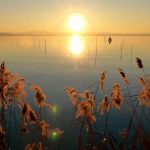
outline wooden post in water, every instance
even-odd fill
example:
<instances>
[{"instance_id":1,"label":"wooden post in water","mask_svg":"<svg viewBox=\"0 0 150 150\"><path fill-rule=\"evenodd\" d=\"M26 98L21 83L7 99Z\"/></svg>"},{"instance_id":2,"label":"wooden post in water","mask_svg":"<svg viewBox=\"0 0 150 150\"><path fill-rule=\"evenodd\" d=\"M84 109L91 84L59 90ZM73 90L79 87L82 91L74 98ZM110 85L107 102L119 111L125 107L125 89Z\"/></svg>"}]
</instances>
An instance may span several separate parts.
<instances>
[{"instance_id":1,"label":"wooden post in water","mask_svg":"<svg viewBox=\"0 0 150 150\"><path fill-rule=\"evenodd\" d=\"M47 41L45 39L45 57L47 53Z\"/></svg>"},{"instance_id":2,"label":"wooden post in water","mask_svg":"<svg viewBox=\"0 0 150 150\"><path fill-rule=\"evenodd\" d=\"M88 44L88 61L89 59L89 42Z\"/></svg>"},{"instance_id":3,"label":"wooden post in water","mask_svg":"<svg viewBox=\"0 0 150 150\"><path fill-rule=\"evenodd\" d=\"M97 34L96 37L96 46L95 59L95 65L96 67L97 55Z\"/></svg>"},{"instance_id":4,"label":"wooden post in water","mask_svg":"<svg viewBox=\"0 0 150 150\"><path fill-rule=\"evenodd\" d=\"M39 40L39 50L41 50L40 39Z\"/></svg>"},{"instance_id":5,"label":"wooden post in water","mask_svg":"<svg viewBox=\"0 0 150 150\"><path fill-rule=\"evenodd\" d=\"M36 50L36 42L34 38L34 50Z\"/></svg>"},{"instance_id":6,"label":"wooden post in water","mask_svg":"<svg viewBox=\"0 0 150 150\"><path fill-rule=\"evenodd\" d=\"M132 64L133 52L133 43L131 46L131 66Z\"/></svg>"},{"instance_id":7,"label":"wooden post in water","mask_svg":"<svg viewBox=\"0 0 150 150\"><path fill-rule=\"evenodd\" d=\"M59 44L59 40L58 38L57 45L58 47L57 48L59 54L59 48L60 50Z\"/></svg>"},{"instance_id":8,"label":"wooden post in water","mask_svg":"<svg viewBox=\"0 0 150 150\"><path fill-rule=\"evenodd\" d=\"M122 59L122 55L123 43L121 43L121 47L120 51L121 49L120 56L120 63Z\"/></svg>"},{"instance_id":9,"label":"wooden post in water","mask_svg":"<svg viewBox=\"0 0 150 150\"><path fill-rule=\"evenodd\" d=\"M104 35L104 42L106 48L106 37Z\"/></svg>"},{"instance_id":10,"label":"wooden post in water","mask_svg":"<svg viewBox=\"0 0 150 150\"><path fill-rule=\"evenodd\" d=\"M122 55L123 51L124 41L122 41L120 51L121 49L120 54L120 63L121 61L123 56Z\"/></svg>"}]
</instances>

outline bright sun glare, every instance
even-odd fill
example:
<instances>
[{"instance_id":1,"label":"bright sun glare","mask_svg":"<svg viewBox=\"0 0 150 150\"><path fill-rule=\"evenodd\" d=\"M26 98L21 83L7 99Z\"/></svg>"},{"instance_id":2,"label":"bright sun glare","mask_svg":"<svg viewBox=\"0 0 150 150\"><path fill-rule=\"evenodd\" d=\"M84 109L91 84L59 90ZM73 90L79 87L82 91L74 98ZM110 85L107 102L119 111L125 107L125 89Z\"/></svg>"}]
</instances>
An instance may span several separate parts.
<instances>
[{"instance_id":1,"label":"bright sun glare","mask_svg":"<svg viewBox=\"0 0 150 150\"><path fill-rule=\"evenodd\" d=\"M75 35L71 38L70 45L70 49L72 54L78 55L82 52L83 48L83 43L80 37L81 36Z\"/></svg>"},{"instance_id":2,"label":"bright sun glare","mask_svg":"<svg viewBox=\"0 0 150 150\"><path fill-rule=\"evenodd\" d=\"M74 32L81 32L84 26L84 22L83 18L79 15L72 15L74 16L70 16L69 21L69 28Z\"/></svg>"}]
</instances>

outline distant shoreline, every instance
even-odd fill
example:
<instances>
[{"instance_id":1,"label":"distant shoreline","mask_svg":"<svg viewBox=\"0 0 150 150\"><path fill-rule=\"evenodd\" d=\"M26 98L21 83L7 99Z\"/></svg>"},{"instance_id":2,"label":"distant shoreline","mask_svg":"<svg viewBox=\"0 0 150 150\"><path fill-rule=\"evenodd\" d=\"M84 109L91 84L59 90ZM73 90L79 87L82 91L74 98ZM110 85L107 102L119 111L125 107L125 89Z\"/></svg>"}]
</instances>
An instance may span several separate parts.
<instances>
[{"instance_id":1,"label":"distant shoreline","mask_svg":"<svg viewBox=\"0 0 150 150\"><path fill-rule=\"evenodd\" d=\"M55 34L23 34L11 33L9 34L5 33L3 34L4 33L0 34L0 36L71 36L75 35L86 36L150 36L150 33L146 34L140 34L142 33L138 34L125 34L111 33L86 33L76 34L78 33L70 34L59 33Z\"/></svg>"}]
</instances>

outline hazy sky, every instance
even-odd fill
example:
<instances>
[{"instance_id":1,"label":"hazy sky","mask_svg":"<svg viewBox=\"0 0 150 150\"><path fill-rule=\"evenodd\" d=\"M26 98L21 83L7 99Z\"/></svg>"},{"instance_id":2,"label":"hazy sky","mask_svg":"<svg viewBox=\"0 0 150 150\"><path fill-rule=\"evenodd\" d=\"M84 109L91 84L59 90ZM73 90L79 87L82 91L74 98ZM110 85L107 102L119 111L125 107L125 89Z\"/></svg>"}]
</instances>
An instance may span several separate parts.
<instances>
[{"instance_id":1,"label":"hazy sky","mask_svg":"<svg viewBox=\"0 0 150 150\"><path fill-rule=\"evenodd\" d=\"M84 17L85 21L86 21L85 26L85 32L116 32L129 33L150 32L150 0L0 0L0 32L15 32L38 31L61 32L68 32L67 23L68 17L72 14L77 13Z\"/></svg>"}]
</instances>

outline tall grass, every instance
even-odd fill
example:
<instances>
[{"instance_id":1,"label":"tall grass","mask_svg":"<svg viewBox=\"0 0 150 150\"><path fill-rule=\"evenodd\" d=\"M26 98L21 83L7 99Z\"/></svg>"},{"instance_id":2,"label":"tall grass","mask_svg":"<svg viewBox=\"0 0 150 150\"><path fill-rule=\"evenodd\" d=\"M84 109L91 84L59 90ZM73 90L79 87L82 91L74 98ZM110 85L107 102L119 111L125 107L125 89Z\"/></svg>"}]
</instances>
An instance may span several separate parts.
<instances>
[{"instance_id":1,"label":"tall grass","mask_svg":"<svg viewBox=\"0 0 150 150\"><path fill-rule=\"evenodd\" d=\"M148 130L144 123L149 121L144 113L146 107L150 108L150 76L145 74L143 62L140 58L136 58L137 67L143 72L143 77L138 78L140 89L138 93L131 93L129 89L130 85L132 87L123 69L119 68L118 72L126 88L126 90L122 88L120 83L113 83L110 93L110 87L105 87L105 80L107 80L106 71L100 73L99 79L95 85L95 83L90 86L83 92L79 92L74 88L68 86L65 90L69 97L73 105L73 108L75 112L75 120L79 123L81 128L79 134L79 150L86 150L91 149L89 150L110 149L140 149L145 150L150 149L150 138ZM114 129L111 126L109 119L112 112L116 109L117 113L121 113L122 109L126 107L128 109L123 109L127 111L129 116L126 124L126 128L120 129L121 130L117 133L114 132L119 126ZM102 98L103 97L101 101L97 105L97 100L101 98L95 98L99 91ZM100 116L104 116L105 119L105 123L97 123L97 120L102 120ZM138 107L141 107L141 113L137 112ZM96 86L94 91L89 90ZM99 125L100 129L97 128ZM101 128L100 126L105 126Z\"/></svg>"},{"instance_id":2,"label":"tall grass","mask_svg":"<svg viewBox=\"0 0 150 150\"><path fill-rule=\"evenodd\" d=\"M28 150L35 149L40 149L40 150L44 149L47 147L51 148L50 147L49 142L49 138L54 136L57 137L61 136L63 132L59 128L55 128L51 127L50 126L44 118L42 114L44 109L50 110L54 111L53 110L55 106L46 102L46 96L40 87L32 83L27 82L27 80L18 74L15 74L10 71L6 66L4 62L0 65L0 149L24 149ZM28 93L26 92L26 88L28 88L35 93L30 102L31 102L33 98L36 106L36 110L33 109L29 102L28 98Z\"/></svg>"},{"instance_id":3,"label":"tall grass","mask_svg":"<svg viewBox=\"0 0 150 150\"><path fill-rule=\"evenodd\" d=\"M70 87L65 88L65 91L70 98L75 114L75 119L80 126L80 129L78 135L78 150L86 150L125 149L139 149L146 150L150 149L150 138L147 126L144 124L150 120L145 111L146 108L150 108L150 76L145 73L143 62L140 58L136 58L137 68L144 74L137 79L139 83L139 90L137 93L133 93L129 90L132 86L126 74L122 68L118 68L118 74L124 84L114 82L114 84L107 87L105 83L108 75L105 70L100 74L97 81L81 92L77 91L77 89ZM33 83L29 82L19 74L12 73L6 66L4 62L0 66L0 149L21 149L30 150L34 149L39 150L48 149L52 149L51 143L49 142L49 138L55 138L59 139L63 133L61 129L50 126L47 121L46 112L50 110L55 112L55 105L47 103L45 94L41 87ZM115 130L120 127L118 126L112 128L110 118L114 111L121 114L122 109L127 111L128 118L125 129ZM33 97L29 96L30 92L33 92ZM31 101L34 102L35 106L31 105ZM141 108L141 113L139 113L138 108ZM104 118L104 123L101 122L102 118ZM58 144L56 149L60 148ZM98 93L100 93L100 97L98 97ZM97 100L101 99L101 101Z\"/></svg>"}]
</instances>

